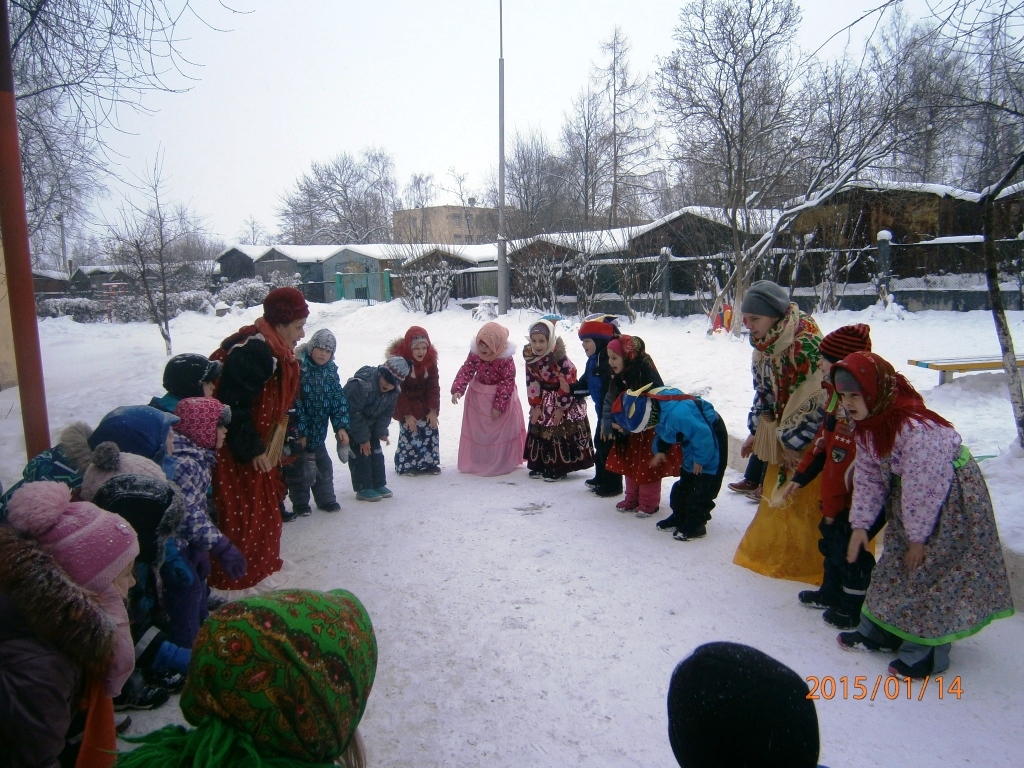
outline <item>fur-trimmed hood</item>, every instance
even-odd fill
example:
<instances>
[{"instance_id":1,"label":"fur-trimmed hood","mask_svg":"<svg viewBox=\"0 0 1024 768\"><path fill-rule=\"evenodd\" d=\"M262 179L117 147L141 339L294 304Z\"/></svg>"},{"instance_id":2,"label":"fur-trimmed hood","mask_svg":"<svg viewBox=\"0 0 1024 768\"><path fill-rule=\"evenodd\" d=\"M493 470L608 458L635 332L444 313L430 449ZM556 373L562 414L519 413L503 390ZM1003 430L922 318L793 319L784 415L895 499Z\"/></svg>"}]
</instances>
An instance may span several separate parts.
<instances>
[{"instance_id":1,"label":"fur-trimmed hood","mask_svg":"<svg viewBox=\"0 0 1024 768\"><path fill-rule=\"evenodd\" d=\"M409 361L414 374L418 378L425 378L428 372L437 365L438 356L436 348L432 343L426 330L418 326L413 326L406 332L405 336L393 339L387 346L385 357L398 356L402 357ZM411 342L417 338L425 338L428 345L428 351L423 361L416 361L412 353Z\"/></svg>"},{"instance_id":2,"label":"fur-trimmed hood","mask_svg":"<svg viewBox=\"0 0 1024 768\"><path fill-rule=\"evenodd\" d=\"M555 364L560 364L567 356L565 344L561 336L555 337L555 342L551 351L539 356L535 356L532 349L532 345L528 342L523 348L523 356L527 365L538 363L550 356Z\"/></svg>"},{"instance_id":3,"label":"fur-trimmed hood","mask_svg":"<svg viewBox=\"0 0 1024 768\"><path fill-rule=\"evenodd\" d=\"M0 588L23 627L3 616L0 622L0 640L29 635L36 637L81 667L87 676L103 679L113 652L116 634L115 622L100 606L95 596L75 583L47 552L29 537L21 534L10 526L0 526Z\"/></svg>"}]
</instances>

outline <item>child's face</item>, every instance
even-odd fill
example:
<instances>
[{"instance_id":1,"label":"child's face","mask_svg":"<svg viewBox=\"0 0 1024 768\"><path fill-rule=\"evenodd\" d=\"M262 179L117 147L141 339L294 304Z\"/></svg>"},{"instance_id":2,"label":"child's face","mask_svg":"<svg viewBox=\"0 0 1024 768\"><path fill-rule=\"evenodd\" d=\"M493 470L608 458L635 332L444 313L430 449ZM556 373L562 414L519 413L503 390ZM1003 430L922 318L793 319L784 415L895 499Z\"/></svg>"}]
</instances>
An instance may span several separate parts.
<instances>
[{"instance_id":1,"label":"child's face","mask_svg":"<svg viewBox=\"0 0 1024 768\"><path fill-rule=\"evenodd\" d=\"M530 344L534 355L540 355L544 353L548 344L548 339L544 334L537 332L530 334Z\"/></svg>"},{"instance_id":2,"label":"child's face","mask_svg":"<svg viewBox=\"0 0 1024 768\"><path fill-rule=\"evenodd\" d=\"M217 432L216 449L220 449L223 445L226 438L227 430L227 426L217 426Z\"/></svg>"},{"instance_id":3,"label":"child's face","mask_svg":"<svg viewBox=\"0 0 1024 768\"><path fill-rule=\"evenodd\" d=\"M867 418L869 414L869 410L861 393L857 392L850 392L848 393L840 393L840 402L849 417L856 422Z\"/></svg>"},{"instance_id":4,"label":"child's face","mask_svg":"<svg viewBox=\"0 0 1024 768\"><path fill-rule=\"evenodd\" d=\"M137 583L134 574L134 563L129 563L113 581L113 585L122 599L126 599L130 589Z\"/></svg>"},{"instance_id":5,"label":"child's face","mask_svg":"<svg viewBox=\"0 0 1024 768\"><path fill-rule=\"evenodd\" d=\"M742 319L743 325L749 330L751 338L758 340L764 339L768 333L778 320L778 318L763 316L750 313L742 313Z\"/></svg>"},{"instance_id":6,"label":"child's face","mask_svg":"<svg viewBox=\"0 0 1024 768\"><path fill-rule=\"evenodd\" d=\"M165 455L169 455L173 454L173 441L174 433L173 429L169 429L166 436L165 441Z\"/></svg>"},{"instance_id":7,"label":"child's face","mask_svg":"<svg viewBox=\"0 0 1024 768\"><path fill-rule=\"evenodd\" d=\"M488 357L493 353L489 346L486 342L482 340L478 340L477 343L478 354L482 357Z\"/></svg>"},{"instance_id":8,"label":"child's face","mask_svg":"<svg viewBox=\"0 0 1024 768\"><path fill-rule=\"evenodd\" d=\"M425 342L417 342L412 348L412 356L416 362L422 362L425 358L429 349L429 345Z\"/></svg>"},{"instance_id":9,"label":"child's face","mask_svg":"<svg viewBox=\"0 0 1024 768\"><path fill-rule=\"evenodd\" d=\"M625 366L623 358L614 351L610 349L608 351L608 358L609 366L614 374L618 374L622 372Z\"/></svg>"},{"instance_id":10,"label":"child's face","mask_svg":"<svg viewBox=\"0 0 1024 768\"><path fill-rule=\"evenodd\" d=\"M395 386L384 377L379 375L379 388L381 392L389 392L395 389Z\"/></svg>"},{"instance_id":11,"label":"child's face","mask_svg":"<svg viewBox=\"0 0 1024 768\"><path fill-rule=\"evenodd\" d=\"M213 397L215 389L215 386L213 382L203 382L202 385L203 392L205 397Z\"/></svg>"},{"instance_id":12,"label":"child's face","mask_svg":"<svg viewBox=\"0 0 1024 768\"><path fill-rule=\"evenodd\" d=\"M314 363L321 366L327 363L332 358L332 353L318 347L310 349L310 357Z\"/></svg>"},{"instance_id":13,"label":"child's face","mask_svg":"<svg viewBox=\"0 0 1024 768\"><path fill-rule=\"evenodd\" d=\"M588 357L593 356L596 352L596 342L592 339L583 339L581 343Z\"/></svg>"}]
</instances>

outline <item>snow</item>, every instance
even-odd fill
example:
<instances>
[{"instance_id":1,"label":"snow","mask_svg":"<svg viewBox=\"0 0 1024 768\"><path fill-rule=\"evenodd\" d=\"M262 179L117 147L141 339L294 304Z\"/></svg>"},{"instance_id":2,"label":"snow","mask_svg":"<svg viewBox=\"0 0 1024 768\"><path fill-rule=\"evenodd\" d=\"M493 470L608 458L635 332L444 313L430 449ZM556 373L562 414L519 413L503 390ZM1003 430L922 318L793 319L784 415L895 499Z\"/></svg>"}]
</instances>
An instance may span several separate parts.
<instances>
[{"instance_id":1,"label":"snow","mask_svg":"<svg viewBox=\"0 0 1024 768\"><path fill-rule=\"evenodd\" d=\"M298 519L284 528L283 554L294 566L294 584L315 588L347 587L364 601L373 619L381 649L377 677L361 727L373 766L675 766L666 735L665 695L673 666L704 641L731 640L755 645L807 676L866 676L869 691L886 668L887 656L847 653L836 647L835 631L795 601L801 585L763 577L731 564L732 554L755 510L747 500L723 490L706 540L683 544L583 490L584 472L556 484L528 480L524 468L500 479L463 476L455 469L462 409L443 397L440 422L443 473L437 477L399 478L392 470L393 445L385 450L393 499L372 505L355 502L346 469L335 461L335 484L343 511ZM1019 765L1020 713L1024 707L1024 617L1014 615L955 645L946 682L959 675L964 695L938 699L934 685L924 694L862 702L840 696L817 702L824 765ZM975 455L995 455L981 464L993 495L1004 546L1024 554L1024 452L1017 446L1004 373L966 374L939 388L935 372L907 366L907 358L999 354L991 317L987 312L906 312L893 306L819 316L825 333L847 323L868 322L876 351L896 364L936 410L954 422ZM164 344L153 325L79 324L60 317L39 322L49 413L54 432L77 418L94 425L107 410L160 395ZM749 344L721 334L707 338L704 317L622 320L623 331L643 337L667 383L703 393L725 417L732 436L742 435L751 395ZM346 301L314 306L307 329L332 328L339 340L341 375L382 360L385 345L412 324L425 326L439 350L442 385L446 391L479 324L471 312L455 308L433 315L408 313L399 302L370 306ZM174 351L210 353L223 338L258 315L258 308L217 317L187 312L171 322ZM25 457L16 389L0 393L0 478L7 484L19 476ZM183 719L173 702L153 712L132 712L132 734ZM515 343L523 343L535 313L517 312L503 318ZM557 323L572 360L582 369L585 358L571 321ZM1024 312L1008 314L1018 348L1024 344ZM664 482L664 511L671 479Z\"/></svg>"},{"instance_id":2,"label":"snow","mask_svg":"<svg viewBox=\"0 0 1024 768\"><path fill-rule=\"evenodd\" d=\"M228 247L217 256L218 263L220 258L232 251L237 251L247 256L254 262L271 250L272 246L263 246L251 245L235 244Z\"/></svg>"},{"instance_id":3,"label":"snow","mask_svg":"<svg viewBox=\"0 0 1024 768\"><path fill-rule=\"evenodd\" d=\"M256 261L261 261L276 254L280 254L297 263L318 263L326 260L343 250L346 246L328 245L276 245L271 248L261 257Z\"/></svg>"}]
</instances>

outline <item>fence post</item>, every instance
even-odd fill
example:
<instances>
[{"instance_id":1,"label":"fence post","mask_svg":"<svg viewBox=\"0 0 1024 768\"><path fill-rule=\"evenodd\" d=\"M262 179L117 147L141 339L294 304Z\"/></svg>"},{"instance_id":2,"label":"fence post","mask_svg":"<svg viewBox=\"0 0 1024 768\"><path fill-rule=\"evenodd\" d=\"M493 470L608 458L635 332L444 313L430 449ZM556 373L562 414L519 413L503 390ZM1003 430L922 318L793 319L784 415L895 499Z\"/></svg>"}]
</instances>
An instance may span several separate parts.
<instances>
[{"instance_id":1,"label":"fence post","mask_svg":"<svg viewBox=\"0 0 1024 768\"><path fill-rule=\"evenodd\" d=\"M391 284L392 273L390 269L384 269L384 284L383 284L385 299L386 303L392 301Z\"/></svg>"},{"instance_id":2,"label":"fence post","mask_svg":"<svg viewBox=\"0 0 1024 768\"><path fill-rule=\"evenodd\" d=\"M662 269L661 272L660 283L662 298L662 315L667 317L671 315L671 280L670 265L671 249L668 247L663 247L660 252L659 257Z\"/></svg>"},{"instance_id":3,"label":"fence post","mask_svg":"<svg viewBox=\"0 0 1024 768\"><path fill-rule=\"evenodd\" d=\"M891 247L892 233L887 230L880 230L876 236L879 260L881 284L885 291L885 295L889 295L891 266Z\"/></svg>"}]
</instances>

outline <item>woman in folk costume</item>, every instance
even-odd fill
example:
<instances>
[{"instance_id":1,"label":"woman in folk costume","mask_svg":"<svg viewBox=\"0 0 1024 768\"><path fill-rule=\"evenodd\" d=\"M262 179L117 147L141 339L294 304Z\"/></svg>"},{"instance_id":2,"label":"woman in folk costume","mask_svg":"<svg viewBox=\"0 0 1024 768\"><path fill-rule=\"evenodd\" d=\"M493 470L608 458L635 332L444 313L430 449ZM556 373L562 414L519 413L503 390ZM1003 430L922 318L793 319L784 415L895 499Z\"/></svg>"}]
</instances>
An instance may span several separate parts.
<instances>
[{"instance_id":1,"label":"woman in folk costume","mask_svg":"<svg viewBox=\"0 0 1024 768\"><path fill-rule=\"evenodd\" d=\"M666 455L666 460L653 467L649 465L654 452L652 448L655 438L654 429L631 434L619 424L614 422L615 442L606 462L606 470L623 475L625 482L625 497L615 507L622 512L634 512L637 517L646 518L658 512L660 507L662 478L678 476L682 461L681 448L677 445L672 447ZM613 374L605 400L603 418L613 422L613 411L621 408L621 396L628 391L640 390L646 386L663 387L664 383L650 355L646 353L643 340L634 336L623 335L611 340L607 345L608 361Z\"/></svg>"},{"instance_id":2,"label":"woman in folk costume","mask_svg":"<svg viewBox=\"0 0 1024 768\"><path fill-rule=\"evenodd\" d=\"M375 677L378 649L370 617L356 596L346 591L280 590L231 602L211 614L196 638L188 680L178 703L191 729L171 724L146 735L127 739L141 746L118 757L119 768L282 768L310 766L366 766L366 755L358 730Z\"/></svg>"},{"instance_id":3,"label":"woman in folk costume","mask_svg":"<svg viewBox=\"0 0 1024 768\"><path fill-rule=\"evenodd\" d=\"M555 334L553 322L542 318L530 327L529 343L522 349L526 365L527 396L530 407L529 430L524 452L531 478L541 478L553 482L564 478L567 473L592 467L594 463L594 454L587 415L585 401L573 395L571 389L577 378L576 368L567 357L563 340Z\"/></svg>"},{"instance_id":4,"label":"woman in folk costume","mask_svg":"<svg viewBox=\"0 0 1024 768\"><path fill-rule=\"evenodd\" d=\"M458 466L460 472L484 476L506 475L524 462L523 454L527 432L517 388L514 357L516 348L508 339L508 329L495 322L488 322L478 331L466 360L461 367L451 387L452 403L456 405L465 394L466 400L460 439Z\"/></svg>"},{"instance_id":5,"label":"woman in folk costume","mask_svg":"<svg viewBox=\"0 0 1024 768\"><path fill-rule=\"evenodd\" d=\"M395 465L399 475L440 474L438 419L440 403L439 373L437 363L437 352L424 328L412 325L406 332L403 338L392 341L385 355L402 357L410 362L411 369L401 386L393 417L400 425L399 436L395 456Z\"/></svg>"},{"instance_id":6,"label":"woman in folk costume","mask_svg":"<svg viewBox=\"0 0 1024 768\"><path fill-rule=\"evenodd\" d=\"M822 387L819 346L822 336L814 320L789 301L785 288L765 279L751 285L742 302L743 323L749 330L753 351L754 402L747 420L750 432L740 452L745 459L752 453L769 465L765 477L763 494L756 513L736 551L734 562L764 575L821 585L824 566L818 546L820 476L784 499L783 490L811 443L824 416L825 391Z\"/></svg>"},{"instance_id":7,"label":"woman in folk costume","mask_svg":"<svg viewBox=\"0 0 1024 768\"><path fill-rule=\"evenodd\" d=\"M990 495L977 464L951 423L926 407L920 395L887 361L869 351L850 354L832 367L831 378L846 413L854 421L857 450L850 520L852 531L847 557L853 563L868 541L868 532L880 508L884 509L888 528L883 553L872 575L857 631L840 633L839 644L847 650L900 651L888 668L889 675L919 679L948 669L951 642L975 634L993 620L1013 614L1013 605Z\"/></svg>"},{"instance_id":8,"label":"woman in folk costume","mask_svg":"<svg viewBox=\"0 0 1024 768\"><path fill-rule=\"evenodd\" d=\"M300 290L286 286L272 290L263 302L264 315L225 340L210 358L224 363L215 396L231 408L232 416L225 443L217 453L217 462L213 477L213 490L219 528L243 553L248 569L243 577L231 580L218 561L212 564L209 586L239 596L246 590L266 591L284 582L278 574L283 564L280 555L281 522L280 505L287 493L280 466L288 416L299 388L299 366L294 354L295 345L304 335L304 327L309 311Z\"/></svg>"}]
</instances>

